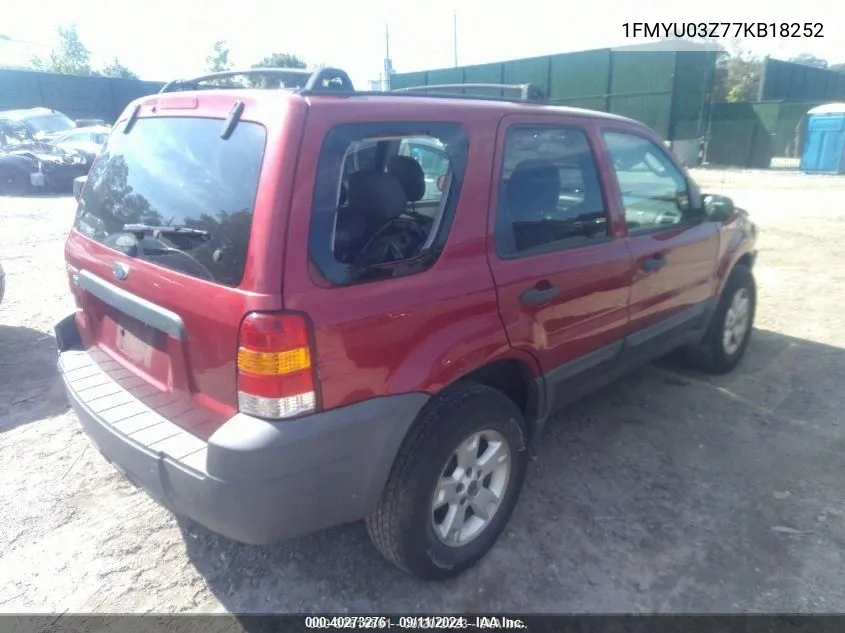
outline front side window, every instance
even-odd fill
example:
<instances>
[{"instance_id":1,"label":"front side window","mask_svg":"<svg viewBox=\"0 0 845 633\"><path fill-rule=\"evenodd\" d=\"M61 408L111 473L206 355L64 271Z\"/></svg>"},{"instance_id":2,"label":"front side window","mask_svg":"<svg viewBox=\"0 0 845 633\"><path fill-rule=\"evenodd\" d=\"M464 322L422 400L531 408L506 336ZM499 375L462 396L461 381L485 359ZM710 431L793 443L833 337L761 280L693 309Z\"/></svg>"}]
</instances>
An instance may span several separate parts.
<instances>
[{"instance_id":1,"label":"front side window","mask_svg":"<svg viewBox=\"0 0 845 633\"><path fill-rule=\"evenodd\" d=\"M460 125L439 123L386 122L341 125L331 130L324 141L320 156L309 237L309 256L323 276L335 284L344 285L411 274L427 269L436 259L448 232L465 169L468 146L467 138Z\"/></svg>"},{"instance_id":2,"label":"front side window","mask_svg":"<svg viewBox=\"0 0 845 633\"><path fill-rule=\"evenodd\" d=\"M579 128L551 126L515 126L508 130L505 139L497 212L496 245L499 256L505 258L519 257L590 245L609 236L609 228L602 190L593 154L584 131Z\"/></svg>"},{"instance_id":3,"label":"front side window","mask_svg":"<svg viewBox=\"0 0 845 633\"><path fill-rule=\"evenodd\" d=\"M668 157L663 149L644 137L623 132L605 132L603 136L621 192L628 232L633 234L698 223L702 216L692 208L688 184L682 172Z\"/></svg>"}]
</instances>

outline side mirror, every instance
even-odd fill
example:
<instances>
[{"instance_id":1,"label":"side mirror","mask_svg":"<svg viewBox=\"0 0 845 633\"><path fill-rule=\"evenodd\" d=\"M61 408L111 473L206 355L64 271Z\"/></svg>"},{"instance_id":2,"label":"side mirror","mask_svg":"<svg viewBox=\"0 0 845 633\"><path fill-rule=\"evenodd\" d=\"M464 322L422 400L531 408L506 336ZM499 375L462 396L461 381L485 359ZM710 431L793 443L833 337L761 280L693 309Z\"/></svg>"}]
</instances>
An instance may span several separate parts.
<instances>
[{"instance_id":1,"label":"side mirror","mask_svg":"<svg viewBox=\"0 0 845 633\"><path fill-rule=\"evenodd\" d=\"M734 215L735 209L733 201L728 197L716 194L707 194L703 196L704 209L706 217L710 220L719 222L726 221Z\"/></svg>"}]
</instances>

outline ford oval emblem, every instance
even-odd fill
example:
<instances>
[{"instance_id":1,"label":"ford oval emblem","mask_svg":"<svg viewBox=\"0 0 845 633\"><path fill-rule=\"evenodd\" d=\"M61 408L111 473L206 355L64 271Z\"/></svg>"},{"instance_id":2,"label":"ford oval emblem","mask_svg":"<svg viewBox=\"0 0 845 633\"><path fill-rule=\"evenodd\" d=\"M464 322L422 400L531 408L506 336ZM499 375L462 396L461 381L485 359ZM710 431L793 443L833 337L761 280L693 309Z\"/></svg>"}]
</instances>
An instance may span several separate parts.
<instances>
[{"instance_id":1,"label":"ford oval emblem","mask_svg":"<svg viewBox=\"0 0 845 633\"><path fill-rule=\"evenodd\" d=\"M119 281L123 281L128 277L129 273L129 268L120 262L113 263L112 271L115 278Z\"/></svg>"}]
</instances>

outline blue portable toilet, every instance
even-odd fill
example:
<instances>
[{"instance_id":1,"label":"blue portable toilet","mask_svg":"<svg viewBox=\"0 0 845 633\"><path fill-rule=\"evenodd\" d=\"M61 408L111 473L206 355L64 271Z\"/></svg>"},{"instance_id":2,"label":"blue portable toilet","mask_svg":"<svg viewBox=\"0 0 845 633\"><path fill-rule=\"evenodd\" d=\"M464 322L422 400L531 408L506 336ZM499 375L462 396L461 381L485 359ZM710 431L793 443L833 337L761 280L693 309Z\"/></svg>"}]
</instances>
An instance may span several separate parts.
<instances>
[{"instance_id":1,"label":"blue portable toilet","mask_svg":"<svg viewBox=\"0 0 845 633\"><path fill-rule=\"evenodd\" d=\"M811 109L807 114L807 131L799 170L808 173L845 174L845 103L831 103Z\"/></svg>"}]
</instances>

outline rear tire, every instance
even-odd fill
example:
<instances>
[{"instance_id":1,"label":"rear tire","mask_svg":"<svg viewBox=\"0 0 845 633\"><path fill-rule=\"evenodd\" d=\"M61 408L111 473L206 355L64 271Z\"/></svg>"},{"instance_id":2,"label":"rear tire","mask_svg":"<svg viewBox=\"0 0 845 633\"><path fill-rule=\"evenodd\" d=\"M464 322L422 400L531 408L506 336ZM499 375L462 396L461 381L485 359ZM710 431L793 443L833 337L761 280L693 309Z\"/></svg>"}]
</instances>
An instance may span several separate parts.
<instances>
[{"instance_id":1,"label":"rear tire","mask_svg":"<svg viewBox=\"0 0 845 633\"><path fill-rule=\"evenodd\" d=\"M717 307L704 338L698 346L687 350L687 358L696 369L713 374L725 374L734 369L744 355L751 337L756 309L756 284L751 270L746 265L738 264L733 270L724 287Z\"/></svg>"},{"instance_id":2,"label":"rear tire","mask_svg":"<svg viewBox=\"0 0 845 633\"><path fill-rule=\"evenodd\" d=\"M522 487L528 462L525 425L521 411L512 400L497 390L475 383L464 383L453 386L431 400L423 409L400 449L377 507L366 520L367 529L374 544L387 559L409 574L428 580L441 580L457 576L473 566L491 549L510 518Z\"/></svg>"}]
</instances>

